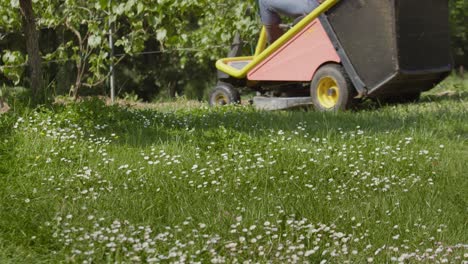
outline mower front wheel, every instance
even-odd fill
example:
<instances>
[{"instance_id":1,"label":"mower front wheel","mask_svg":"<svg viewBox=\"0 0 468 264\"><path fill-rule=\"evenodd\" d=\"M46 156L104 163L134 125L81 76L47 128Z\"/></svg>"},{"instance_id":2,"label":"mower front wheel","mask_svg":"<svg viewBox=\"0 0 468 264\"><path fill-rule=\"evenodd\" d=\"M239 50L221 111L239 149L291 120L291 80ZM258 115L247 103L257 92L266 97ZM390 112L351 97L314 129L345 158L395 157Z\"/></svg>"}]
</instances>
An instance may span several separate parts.
<instances>
[{"instance_id":1,"label":"mower front wheel","mask_svg":"<svg viewBox=\"0 0 468 264\"><path fill-rule=\"evenodd\" d=\"M216 86L211 92L209 98L209 102L210 106L221 106L231 104L239 104L240 102L240 95L238 91L230 84L226 83L221 83L221 82L216 85Z\"/></svg>"},{"instance_id":2,"label":"mower front wheel","mask_svg":"<svg viewBox=\"0 0 468 264\"><path fill-rule=\"evenodd\" d=\"M342 111L350 109L357 99L353 98L358 94L342 66L335 64L326 64L318 69L313 78L311 85L311 98L316 109L320 111Z\"/></svg>"}]
</instances>

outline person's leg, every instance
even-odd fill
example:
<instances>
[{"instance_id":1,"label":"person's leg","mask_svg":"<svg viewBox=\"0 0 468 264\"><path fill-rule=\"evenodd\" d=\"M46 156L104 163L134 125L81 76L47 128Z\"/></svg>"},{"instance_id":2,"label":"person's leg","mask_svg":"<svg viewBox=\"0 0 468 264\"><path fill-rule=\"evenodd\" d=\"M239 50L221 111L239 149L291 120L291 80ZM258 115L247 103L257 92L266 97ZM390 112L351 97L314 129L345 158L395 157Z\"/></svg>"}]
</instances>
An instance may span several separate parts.
<instances>
[{"instance_id":1,"label":"person's leg","mask_svg":"<svg viewBox=\"0 0 468 264\"><path fill-rule=\"evenodd\" d=\"M269 44L271 44L283 35L284 33L283 29L280 28L279 24L275 24L271 25L264 25L266 30L267 36L267 40Z\"/></svg>"},{"instance_id":2,"label":"person's leg","mask_svg":"<svg viewBox=\"0 0 468 264\"><path fill-rule=\"evenodd\" d=\"M280 22L281 24L281 19L278 13L275 9L272 4L275 1L271 0L259 0L259 7L260 15L262 23L265 27L269 44L273 43L277 39L283 34L283 30L279 26Z\"/></svg>"},{"instance_id":3,"label":"person's leg","mask_svg":"<svg viewBox=\"0 0 468 264\"><path fill-rule=\"evenodd\" d=\"M278 27L281 22L281 18L279 14L281 14L295 18L309 13L318 6L317 0L259 0L260 15L262 22L266 29L268 37L268 42L271 44L283 34L283 30Z\"/></svg>"},{"instance_id":4,"label":"person's leg","mask_svg":"<svg viewBox=\"0 0 468 264\"><path fill-rule=\"evenodd\" d=\"M318 6L317 0L268 0L270 8L277 13L294 18L305 15L309 13Z\"/></svg>"}]
</instances>

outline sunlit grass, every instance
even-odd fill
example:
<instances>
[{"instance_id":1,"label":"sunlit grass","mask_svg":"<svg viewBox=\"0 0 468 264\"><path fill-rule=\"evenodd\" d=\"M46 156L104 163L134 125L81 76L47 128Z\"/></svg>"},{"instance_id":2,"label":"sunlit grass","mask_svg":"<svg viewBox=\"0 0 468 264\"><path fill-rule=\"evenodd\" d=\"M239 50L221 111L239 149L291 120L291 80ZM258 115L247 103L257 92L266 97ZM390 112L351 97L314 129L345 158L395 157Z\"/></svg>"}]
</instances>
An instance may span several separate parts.
<instances>
[{"instance_id":1,"label":"sunlit grass","mask_svg":"<svg viewBox=\"0 0 468 264\"><path fill-rule=\"evenodd\" d=\"M321 113L310 111L259 112L248 106L239 106L211 109L204 104L187 101L156 107L138 107L106 106L98 100L46 108L20 114L13 112L1 116L0 169L0 262L179 262L226 263L241 262L304 262L319 263L325 260L332 263L395 262L444 262L459 263L468 260L466 165L468 161L467 84L454 77L424 96L418 104L384 106L343 113Z\"/></svg>"}]
</instances>

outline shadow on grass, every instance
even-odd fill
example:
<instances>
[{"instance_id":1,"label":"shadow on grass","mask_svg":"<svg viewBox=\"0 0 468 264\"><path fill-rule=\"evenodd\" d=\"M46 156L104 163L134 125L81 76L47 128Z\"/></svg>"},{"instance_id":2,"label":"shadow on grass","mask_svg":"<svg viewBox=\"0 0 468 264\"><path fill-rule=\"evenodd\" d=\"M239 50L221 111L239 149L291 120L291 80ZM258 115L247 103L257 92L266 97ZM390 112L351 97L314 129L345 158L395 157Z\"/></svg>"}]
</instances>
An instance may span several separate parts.
<instances>
[{"instance_id":1,"label":"shadow on grass","mask_svg":"<svg viewBox=\"0 0 468 264\"><path fill-rule=\"evenodd\" d=\"M117 106L107 106L100 100L92 100L66 106L58 106L52 109L56 119L67 119L102 136L110 137L114 132L119 138L114 143L135 147L154 145L175 144L186 145L227 144L240 141L232 139L246 137L246 141L253 138L260 139L277 133L281 130L286 133L298 130L300 125L311 137L332 137L338 134L338 129L345 131L357 130L358 126L367 133L396 133L403 134L414 131L420 131L430 133L435 136L448 138L467 134L465 123L466 117L466 111L458 111L452 108L449 103L443 103L441 107L428 105L427 102L456 101L466 98L467 93L459 93L457 97L451 95L434 97L424 96L421 104L411 104L404 106L380 108L372 104L368 104L362 109L351 112L328 113L300 110L267 112L263 111L256 111L249 107L232 106L215 109L195 109L187 111L164 112L152 110L139 110ZM104 129L93 129L105 125ZM458 103L458 108L463 108Z\"/></svg>"},{"instance_id":2,"label":"shadow on grass","mask_svg":"<svg viewBox=\"0 0 468 264\"><path fill-rule=\"evenodd\" d=\"M0 115L0 169L0 175L7 175L11 166L11 161L13 160L15 153L16 142L12 137L13 131L12 131L14 123L16 119L16 115L9 113L5 113Z\"/></svg>"},{"instance_id":3,"label":"shadow on grass","mask_svg":"<svg viewBox=\"0 0 468 264\"><path fill-rule=\"evenodd\" d=\"M380 101L377 99L366 99L360 103L359 102L353 110L355 111L378 110L384 107L389 106L414 105L426 103L433 103L450 102L450 101L454 102L467 101L468 99L468 92L462 91L447 91L434 94L428 94L424 95L418 100L413 101L409 100L405 101L404 99L398 99L386 101Z\"/></svg>"},{"instance_id":4,"label":"shadow on grass","mask_svg":"<svg viewBox=\"0 0 468 264\"><path fill-rule=\"evenodd\" d=\"M437 94L433 94L427 95L421 98L420 102L434 102L453 101L468 101L468 92L462 91L463 92L447 91Z\"/></svg>"},{"instance_id":5,"label":"shadow on grass","mask_svg":"<svg viewBox=\"0 0 468 264\"><path fill-rule=\"evenodd\" d=\"M445 108L436 108L425 111L418 111L416 105L409 107L402 107L397 110L392 109L364 110L355 112L333 113L323 113L303 110L270 112L223 110L210 111L205 114L192 115L188 112L180 114L168 114L160 124L143 129L138 127L138 125L127 127L127 133L123 135L125 143L136 146L174 142L185 144L190 140L194 141L199 144L205 144L225 142L224 144L232 142L231 138L245 136L257 138L267 137L272 134L277 134L280 130L286 132L298 131L302 126L311 137L326 137L338 135L338 130L349 131L356 131L358 128L370 133L392 133L403 134L408 132L417 131L431 133L436 137L451 138L467 132L462 120L466 120L466 112L455 111ZM159 122L155 118L154 122Z\"/></svg>"}]
</instances>

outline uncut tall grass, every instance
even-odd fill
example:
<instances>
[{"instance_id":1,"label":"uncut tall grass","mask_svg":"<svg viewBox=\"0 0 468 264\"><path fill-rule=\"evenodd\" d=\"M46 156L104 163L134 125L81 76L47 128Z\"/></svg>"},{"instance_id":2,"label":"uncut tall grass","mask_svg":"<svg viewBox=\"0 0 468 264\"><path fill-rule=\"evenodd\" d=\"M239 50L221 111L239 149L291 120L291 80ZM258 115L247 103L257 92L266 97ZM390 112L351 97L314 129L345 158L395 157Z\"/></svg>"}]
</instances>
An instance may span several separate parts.
<instances>
[{"instance_id":1,"label":"uncut tall grass","mask_svg":"<svg viewBox=\"0 0 468 264\"><path fill-rule=\"evenodd\" d=\"M255 263L364 263L368 262L383 263L463 263L468 261L467 205L468 123L467 81L452 78L414 104L376 107L371 105L355 112L325 113L301 111L258 112L248 105L210 109L206 106L184 109L183 104L171 109L138 109L131 107L107 106L96 99L75 104L12 111L0 117L0 263Z\"/></svg>"}]
</instances>

